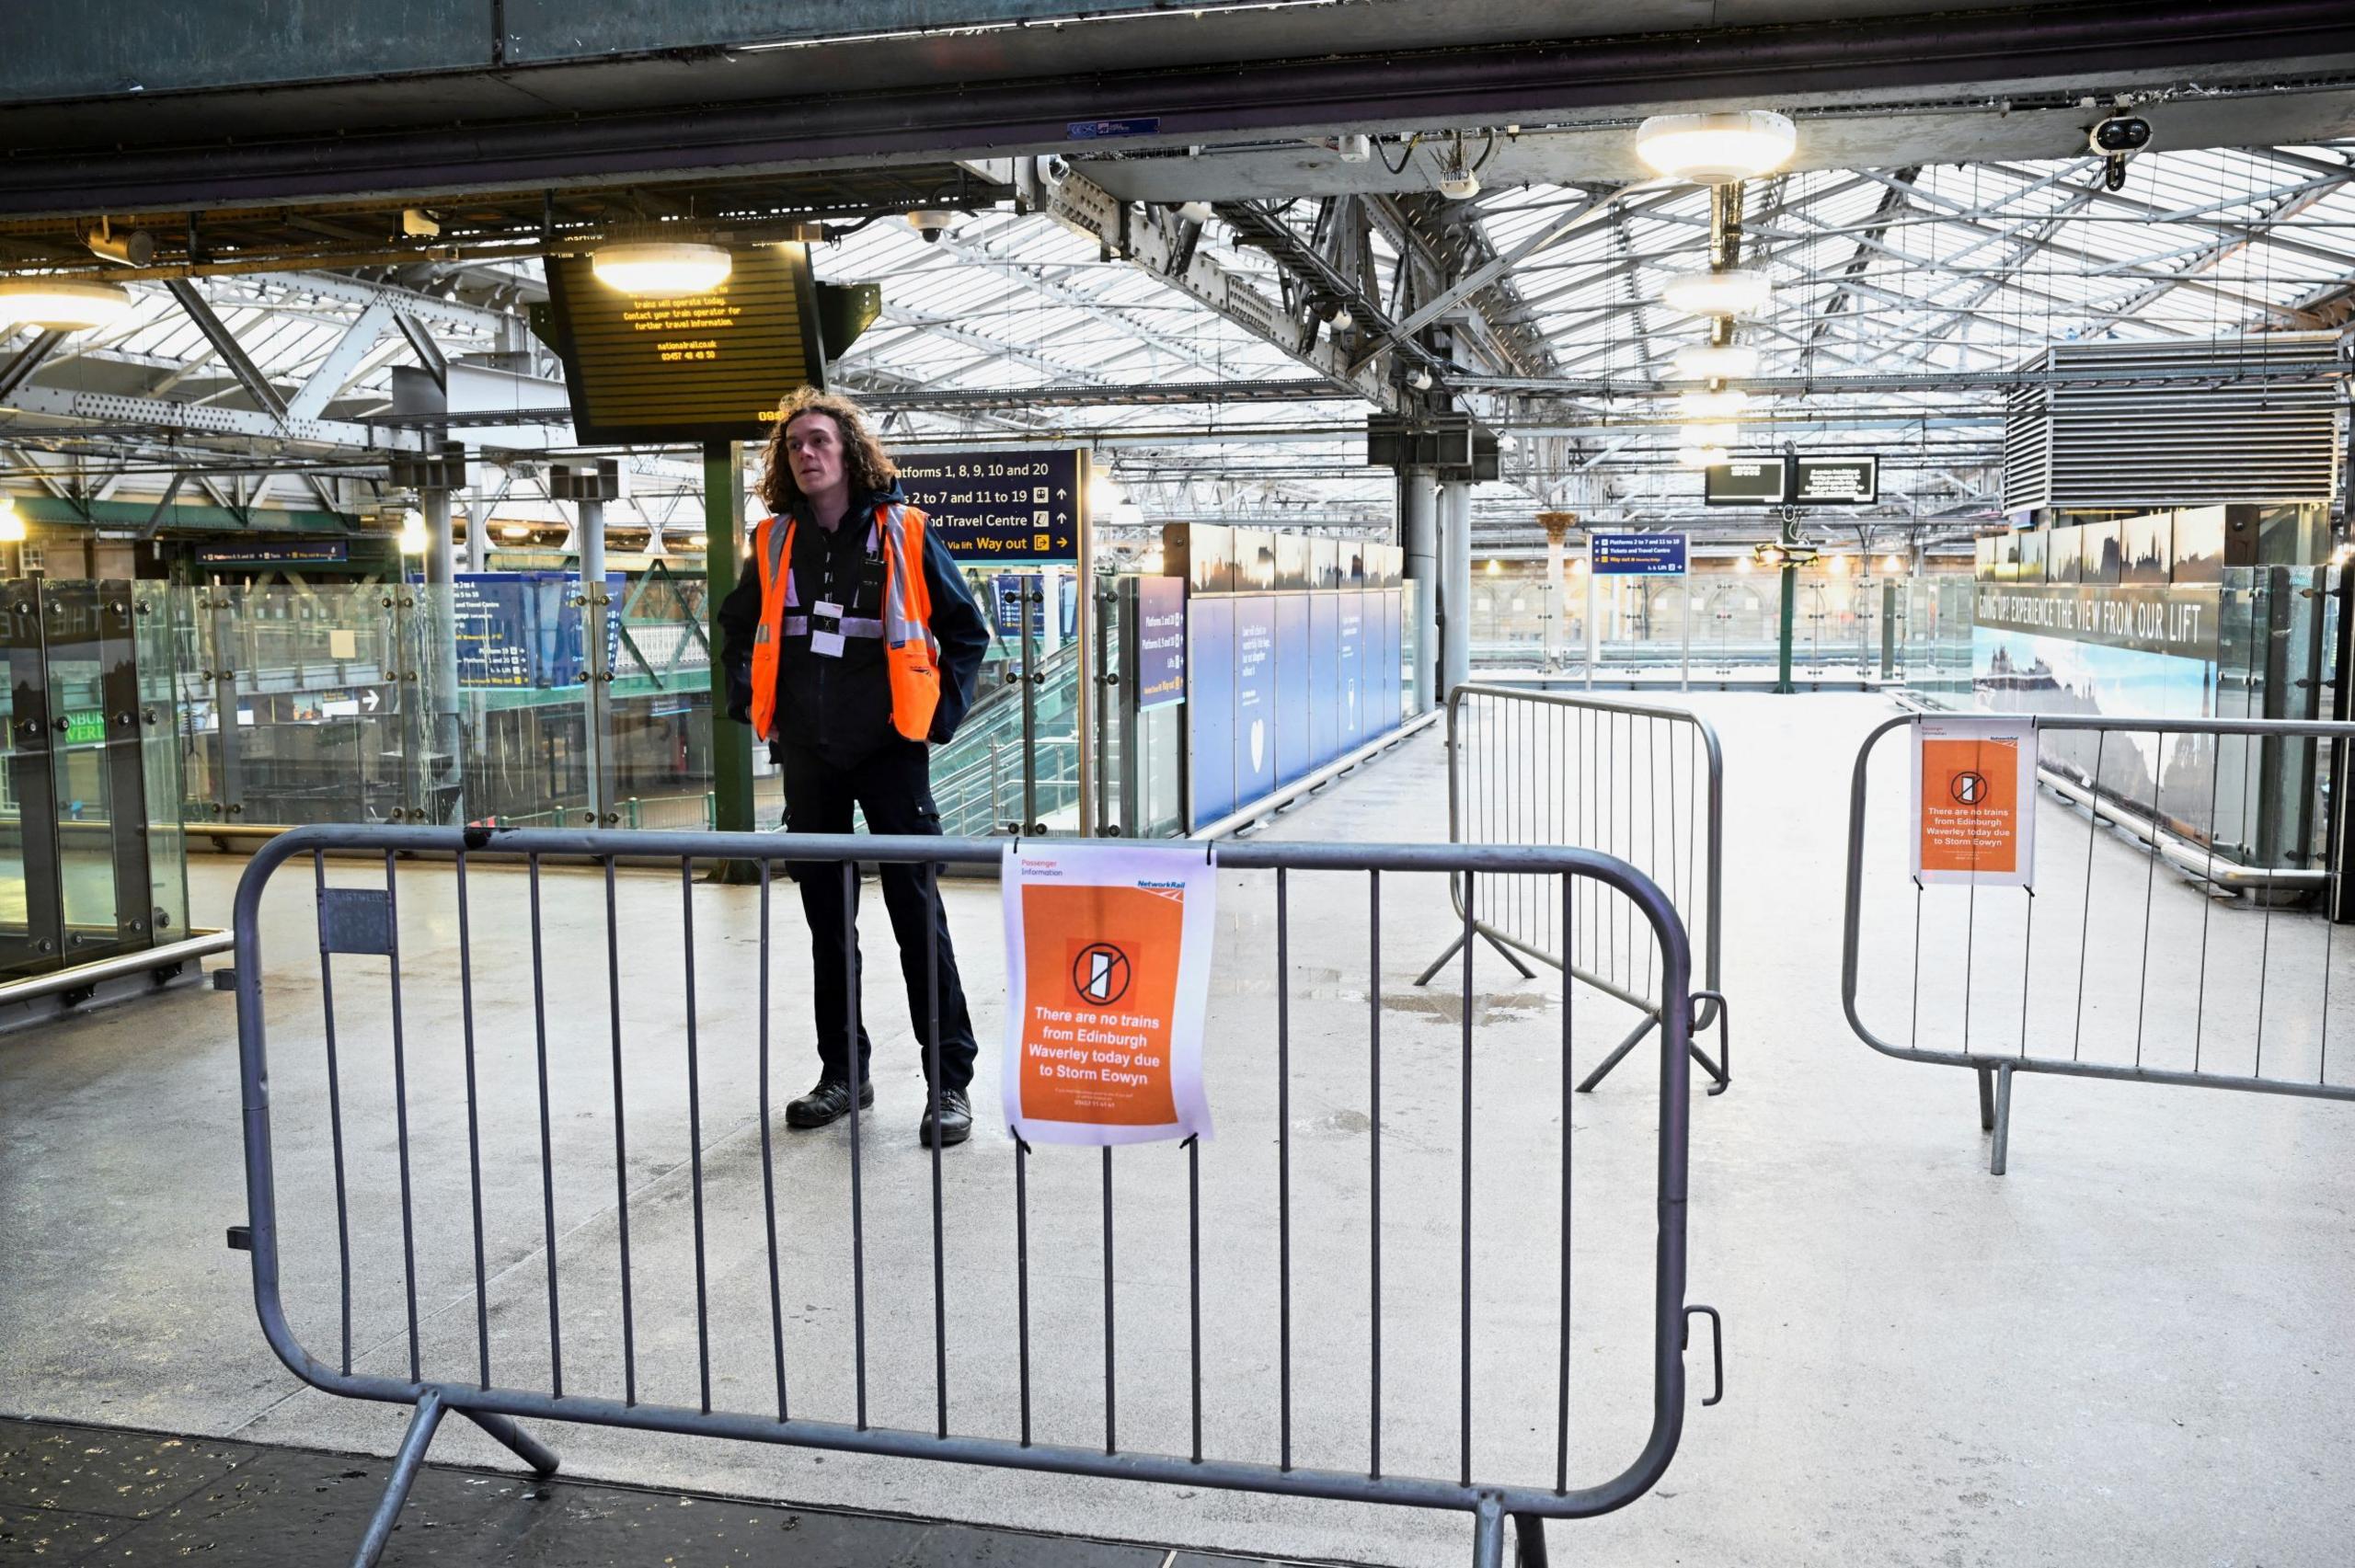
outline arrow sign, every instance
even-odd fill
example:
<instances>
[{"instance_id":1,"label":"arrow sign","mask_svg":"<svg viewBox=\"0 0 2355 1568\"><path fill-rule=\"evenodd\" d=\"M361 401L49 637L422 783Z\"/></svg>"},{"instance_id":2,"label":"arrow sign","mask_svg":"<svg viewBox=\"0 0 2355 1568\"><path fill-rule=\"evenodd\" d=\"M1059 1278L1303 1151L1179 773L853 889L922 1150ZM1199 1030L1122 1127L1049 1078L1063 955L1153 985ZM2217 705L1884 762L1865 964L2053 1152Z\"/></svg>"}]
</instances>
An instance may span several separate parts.
<instances>
[{"instance_id":1,"label":"arrow sign","mask_svg":"<svg viewBox=\"0 0 2355 1568\"><path fill-rule=\"evenodd\" d=\"M381 695L374 688L362 690L360 702L365 710L372 713L377 711L381 703Z\"/></svg>"}]
</instances>

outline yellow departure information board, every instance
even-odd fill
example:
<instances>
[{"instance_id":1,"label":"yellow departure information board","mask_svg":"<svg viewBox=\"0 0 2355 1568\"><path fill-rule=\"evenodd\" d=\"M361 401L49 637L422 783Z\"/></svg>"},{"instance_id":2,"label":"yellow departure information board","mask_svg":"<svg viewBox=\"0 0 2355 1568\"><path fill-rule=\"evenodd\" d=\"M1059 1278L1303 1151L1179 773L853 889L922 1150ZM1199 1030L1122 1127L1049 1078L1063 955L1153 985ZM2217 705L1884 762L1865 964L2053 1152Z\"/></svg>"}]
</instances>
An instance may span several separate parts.
<instances>
[{"instance_id":1,"label":"yellow departure information board","mask_svg":"<svg viewBox=\"0 0 2355 1568\"><path fill-rule=\"evenodd\" d=\"M563 361L577 438L585 443L765 440L779 400L800 385L823 383L823 357L815 287L805 246L772 245L735 250L729 279L709 293L672 299L636 299L596 280L588 256L552 257L547 263L554 344Z\"/></svg>"}]
</instances>

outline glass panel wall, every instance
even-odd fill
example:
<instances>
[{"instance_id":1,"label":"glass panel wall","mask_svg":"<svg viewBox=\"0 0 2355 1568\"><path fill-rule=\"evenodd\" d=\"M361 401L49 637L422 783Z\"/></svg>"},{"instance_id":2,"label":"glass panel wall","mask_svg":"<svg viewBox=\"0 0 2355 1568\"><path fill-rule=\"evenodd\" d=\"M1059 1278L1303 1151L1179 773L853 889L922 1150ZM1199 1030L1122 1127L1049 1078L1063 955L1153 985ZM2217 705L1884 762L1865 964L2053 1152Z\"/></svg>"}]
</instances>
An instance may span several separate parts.
<instances>
[{"instance_id":1,"label":"glass panel wall","mask_svg":"<svg viewBox=\"0 0 2355 1568\"><path fill-rule=\"evenodd\" d=\"M1780 586L1776 571L1737 562L1713 564L1686 577L1604 576L1593 584L1597 678L1676 679L1688 667L1694 679L1765 679L1776 670L1779 657ZM1919 666L1934 650L1905 647L1907 628L1933 624L1942 582L1964 597L1959 645L1936 649L1941 656L1958 653L1967 689L1969 572L1895 577L1862 568L1854 555L1821 555L1798 573L1793 629L1793 672L1803 679L1884 680L1901 675L1909 652ZM1560 594L1536 572L1476 574L1472 588L1472 660L1477 670L1582 674L1588 664L1588 584L1583 572L1571 571Z\"/></svg>"}]
</instances>

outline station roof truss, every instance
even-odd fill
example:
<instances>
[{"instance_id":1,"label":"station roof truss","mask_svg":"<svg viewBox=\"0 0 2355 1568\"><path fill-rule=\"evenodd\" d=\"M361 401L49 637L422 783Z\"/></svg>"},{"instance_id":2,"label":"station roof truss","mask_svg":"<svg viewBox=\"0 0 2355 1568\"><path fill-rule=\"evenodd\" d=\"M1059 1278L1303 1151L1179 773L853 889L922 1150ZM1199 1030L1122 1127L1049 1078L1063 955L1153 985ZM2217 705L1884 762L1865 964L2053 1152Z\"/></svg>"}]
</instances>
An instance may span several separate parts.
<instances>
[{"instance_id":1,"label":"station roof truss","mask_svg":"<svg viewBox=\"0 0 2355 1568\"><path fill-rule=\"evenodd\" d=\"M1660 302L1669 279L1707 266L1709 193L1640 180L1494 181L1465 201L1425 189L1213 196L1183 213L1172 201L1032 200L1043 189L1116 191L1146 176L1174 196L1173 158L1099 155L1042 168L1023 159L429 201L439 235L402 235L400 202L205 214L112 214L113 230L151 229L156 265L103 269L135 297L127 320L64 338L27 328L0 345L0 472L8 489L75 500L207 498L240 511L281 505L362 514L384 503L389 454L424 441L429 422L396 410L396 372L473 366L513 379L514 406L453 416L449 433L483 454L471 498L505 518L557 520L542 471L568 451L559 371L524 326L544 252L679 223L745 243L809 236L821 278L883 284L883 314L833 366L838 384L870 400L896 443L1089 444L1146 521L1222 520L1380 532L1393 523L1394 477L1363 463L1368 414L1461 407L1504 435L1503 479L1474 493L1484 553L1534 553L1537 510L1568 509L1598 522L1754 535L1763 518L1700 507L1700 476L1682 465L1674 356L1704 330ZM1737 447L1879 454L1883 501L1840 519L1881 532L1964 533L1996 516L2005 404L2053 342L2255 340L2277 332L2348 331L2355 313L2355 138L2142 154L2113 192L2094 155L1804 169L1752 182L1742 193L1743 261L1773 279L1772 305L1736 332L1761 358ZM615 523L700 528L693 454L648 452ZM0 223L0 269L95 270L81 225L24 218ZM1375 144L1394 175L1459 139L1483 177L1511 168L1519 134L1449 129ZM930 241L901 214L936 204L953 219ZM1258 155L1227 148L1193 160L1215 191L1221 158Z\"/></svg>"}]
</instances>

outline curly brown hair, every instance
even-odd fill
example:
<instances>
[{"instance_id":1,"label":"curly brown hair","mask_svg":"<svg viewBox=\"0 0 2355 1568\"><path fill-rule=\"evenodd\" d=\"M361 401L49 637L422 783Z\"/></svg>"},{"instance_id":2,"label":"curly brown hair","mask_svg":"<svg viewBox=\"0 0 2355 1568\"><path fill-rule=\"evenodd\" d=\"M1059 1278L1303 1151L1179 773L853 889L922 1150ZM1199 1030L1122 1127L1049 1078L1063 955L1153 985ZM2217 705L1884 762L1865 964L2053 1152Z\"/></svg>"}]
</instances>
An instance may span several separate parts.
<instances>
[{"instance_id":1,"label":"curly brown hair","mask_svg":"<svg viewBox=\"0 0 2355 1568\"><path fill-rule=\"evenodd\" d=\"M764 453L763 474L753 492L774 515L784 516L801 496L784 446L790 423L804 415L821 414L833 420L844 450L846 476L853 498L888 490L900 471L867 426L865 411L848 398L804 386L787 395L779 404L775 423Z\"/></svg>"}]
</instances>

